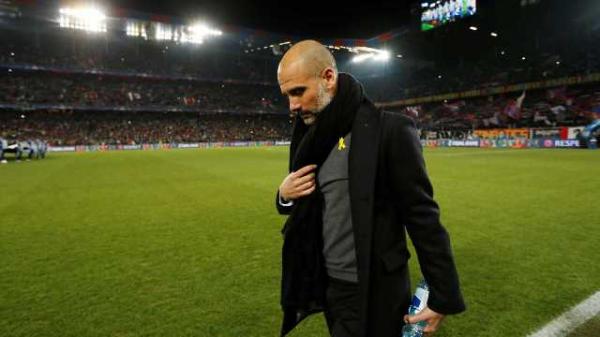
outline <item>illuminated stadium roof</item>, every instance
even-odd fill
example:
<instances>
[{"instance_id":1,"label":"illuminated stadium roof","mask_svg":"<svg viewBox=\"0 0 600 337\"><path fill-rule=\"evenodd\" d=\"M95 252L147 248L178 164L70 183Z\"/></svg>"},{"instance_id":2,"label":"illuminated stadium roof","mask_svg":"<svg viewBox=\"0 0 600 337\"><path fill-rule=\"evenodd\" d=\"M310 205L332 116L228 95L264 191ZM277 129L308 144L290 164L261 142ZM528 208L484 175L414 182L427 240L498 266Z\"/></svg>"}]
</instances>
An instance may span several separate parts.
<instances>
[{"instance_id":1,"label":"illuminated stadium roof","mask_svg":"<svg viewBox=\"0 0 600 337\"><path fill-rule=\"evenodd\" d=\"M91 13L62 12L61 25L72 28L83 27L88 30L102 32L110 27L113 18L121 18L121 29L129 36L201 44L207 41L229 41L229 50L236 49L242 53L278 57L289 47L286 43L308 38L316 39L359 63L390 58L428 62L449 62L453 64L459 60L474 61L491 52L504 56L524 57L544 39L555 39L560 32L576 31L599 15L600 6L593 0L566 2L558 0L505 0L501 1L465 0L419 0L373 1L350 5L328 1L279 2L222 0L218 1L185 1L181 0L163 1L113 0L104 4L106 21L78 20L73 14L87 16ZM423 32L422 28L423 10L439 7L458 1L468 4L476 2L477 11ZM49 1L24 0L3 0L23 7L46 6L46 13L58 12L58 8L52 9ZM355 58L356 47L377 49L368 55ZM148 21L156 22L149 33L144 25ZM81 1L63 1L60 6L68 6Z\"/></svg>"},{"instance_id":2,"label":"illuminated stadium roof","mask_svg":"<svg viewBox=\"0 0 600 337\"><path fill-rule=\"evenodd\" d=\"M420 2L403 0L387 1L366 1L355 3L328 1L247 1L221 0L217 1L148 1L134 0L119 1L113 0L115 4L137 10L185 17L192 13L206 13L216 22L228 25L234 25L291 35L303 35L321 38L353 38L366 39L384 32L407 24L411 17L411 6Z\"/></svg>"}]
</instances>

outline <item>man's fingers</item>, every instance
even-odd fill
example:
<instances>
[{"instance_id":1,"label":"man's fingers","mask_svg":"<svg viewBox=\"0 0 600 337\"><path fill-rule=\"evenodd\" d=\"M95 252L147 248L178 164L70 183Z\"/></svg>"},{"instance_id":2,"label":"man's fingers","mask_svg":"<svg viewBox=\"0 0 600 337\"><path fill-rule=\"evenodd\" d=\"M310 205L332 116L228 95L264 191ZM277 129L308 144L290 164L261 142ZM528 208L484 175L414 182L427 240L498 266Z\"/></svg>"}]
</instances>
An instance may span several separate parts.
<instances>
[{"instance_id":1,"label":"man's fingers","mask_svg":"<svg viewBox=\"0 0 600 337\"><path fill-rule=\"evenodd\" d=\"M407 315L404 316L404 321L409 324L413 324L424 321L428 324L424 328L423 332L428 336L430 336L437 331L441 323L445 316L441 314L437 313L430 309L426 307L419 313L413 316Z\"/></svg>"},{"instance_id":2,"label":"man's fingers","mask_svg":"<svg viewBox=\"0 0 600 337\"><path fill-rule=\"evenodd\" d=\"M314 179L309 181L297 187L297 190L300 192L302 192L309 188L313 187L313 186L315 183Z\"/></svg>"},{"instance_id":3,"label":"man's fingers","mask_svg":"<svg viewBox=\"0 0 600 337\"><path fill-rule=\"evenodd\" d=\"M413 324L430 319L432 317L431 312L426 311L428 310L424 310L415 315L406 315L405 318L405 322L408 322L409 324Z\"/></svg>"},{"instance_id":4,"label":"man's fingers","mask_svg":"<svg viewBox=\"0 0 600 337\"><path fill-rule=\"evenodd\" d=\"M442 322L443 318L439 317L435 317L433 318L428 320L428 324L427 325L424 329L423 331L426 333L432 333L437 331L441 322Z\"/></svg>"},{"instance_id":5,"label":"man's fingers","mask_svg":"<svg viewBox=\"0 0 600 337\"><path fill-rule=\"evenodd\" d=\"M424 320L422 313L418 313L420 314L412 315L406 315L405 320L408 324L414 324Z\"/></svg>"},{"instance_id":6,"label":"man's fingers","mask_svg":"<svg viewBox=\"0 0 600 337\"><path fill-rule=\"evenodd\" d=\"M305 184L305 183L310 181L314 181L315 177L315 175L314 173L310 173L302 177L300 177L294 180L293 185L295 186L299 186Z\"/></svg>"},{"instance_id":7,"label":"man's fingers","mask_svg":"<svg viewBox=\"0 0 600 337\"><path fill-rule=\"evenodd\" d=\"M438 325L433 326L431 323L428 323L424 329L423 332L426 333L432 333L437 331Z\"/></svg>"},{"instance_id":8,"label":"man's fingers","mask_svg":"<svg viewBox=\"0 0 600 337\"><path fill-rule=\"evenodd\" d=\"M310 194L315 190L316 186L314 186L310 188L306 190L305 190L298 195L302 196L305 196Z\"/></svg>"},{"instance_id":9,"label":"man's fingers","mask_svg":"<svg viewBox=\"0 0 600 337\"><path fill-rule=\"evenodd\" d=\"M293 200L294 199L311 194L315 189L315 173L311 171L316 170L317 166L313 164L311 165L307 165L292 173L285 179L282 185L284 190L288 192L285 195L287 196L286 200L289 199ZM279 195L284 195L281 191Z\"/></svg>"},{"instance_id":10,"label":"man's fingers","mask_svg":"<svg viewBox=\"0 0 600 337\"><path fill-rule=\"evenodd\" d=\"M297 176L295 177L301 177L314 170L315 168L316 170L317 165L311 164L313 165L308 165L303 167L293 173Z\"/></svg>"}]
</instances>

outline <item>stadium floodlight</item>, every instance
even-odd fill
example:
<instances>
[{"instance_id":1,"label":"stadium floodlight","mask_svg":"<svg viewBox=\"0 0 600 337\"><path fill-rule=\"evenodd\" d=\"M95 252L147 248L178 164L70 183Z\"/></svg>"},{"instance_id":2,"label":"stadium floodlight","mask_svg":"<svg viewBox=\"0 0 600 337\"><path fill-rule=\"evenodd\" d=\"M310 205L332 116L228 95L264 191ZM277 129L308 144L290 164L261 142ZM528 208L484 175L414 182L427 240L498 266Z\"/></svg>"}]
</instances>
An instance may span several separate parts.
<instances>
[{"instance_id":1,"label":"stadium floodlight","mask_svg":"<svg viewBox=\"0 0 600 337\"><path fill-rule=\"evenodd\" d=\"M215 29L213 29L209 27L204 24L196 24L190 27L189 26L190 31L194 33L203 37L210 36L218 36L222 35L222 31Z\"/></svg>"},{"instance_id":2,"label":"stadium floodlight","mask_svg":"<svg viewBox=\"0 0 600 337\"><path fill-rule=\"evenodd\" d=\"M374 60L381 61L385 61L389 60L391 55L389 51L385 51L385 50L380 52L373 57Z\"/></svg>"},{"instance_id":3,"label":"stadium floodlight","mask_svg":"<svg viewBox=\"0 0 600 337\"><path fill-rule=\"evenodd\" d=\"M470 26L469 29L473 31L477 31L478 29L478 27L474 26Z\"/></svg>"},{"instance_id":4,"label":"stadium floodlight","mask_svg":"<svg viewBox=\"0 0 600 337\"><path fill-rule=\"evenodd\" d=\"M397 58L403 58L403 55L401 54L396 55Z\"/></svg>"},{"instance_id":5,"label":"stadium floodlight","mask_svg":"<svg viewBox=\"0 0 600 337\"><path fill-rule=\"evenodd\" d=\"M498 37L498 34L494 32L492 32L489 34L493 37Z\"/></svg>"},{"instance_id":6,"label":"stadium floodlight","mask_svg":"<svg viewBox=\"0 0 600 337\"><path fill-rule=\"evenodd\" d=\"M186 27L185 26L178 39L176 34L167 35L167 38L162 38L168 40L172 40L187 43L202 44L207 37L212 36L218 36L222 35L222 31L215 29L213 29L201 23L190 26Z\"/></svg>"},{"instance_id":7,"label":"stadium floodlight","mask_svg":"<svg viewBox=\"0 0 600 337\"><path fill-rule=\"evenodd\" d=\"M561 62L559 61L554 62L557 64L555 65L560 65Z\"/></svg>"},{"instance_id":8,"label":"stadium floodlight","mask_svg":"<svg viewBox=\"0 0 600 337\"><path fill-rule=\"evenodd\" d=\"M126 36L140 37L144 39L148 39L148 34L146 30L146 27L145 22L142 21L129 19L126 24Z\"/></svg>"},{"instance_id":9,"label":"stadium floodlight","mask_svg":"<svg viewBox=\"0 0 600 337\"><path fill-rule=\"evenodd\" d=\"M174 33L173 28L171 25L160 23L156 23L154 29L155 27L155 39L160 41L163 40L173 40ZM187 40L187 37L182 38Z\"/></svg>"},{"instance_id":10,"label":"stadium floodlight","mask_svg":"<svg viewBox=\"0 0 600 337\"><path fill-rule=\"evenodd\" d=\"M368 59L372 59L376 61L380 61L384 62L389 60L393 54L390 51L361 46L357 47L350 48L346 47L348 51L358 54L352 58L352 63L360 63Z\"/></svg>"},{"instance_id":11,"label":"stadium floodlight","mask_svg":"<svg viewBox=\"0 0 600 337\"><path fill-rule=\"evenodd\" d=\"M374 54L370 53L362 53L364 54L359 54L353 57L352 62L355 63L360 63L374 56Z\"/></svg>"},{"instance_id":12,"label":"stadium floodlight","mask_svg":"<svg viewBox=\"0 0 600 337\"><path fill-rule=\"evenodd\" d=\"M524 56L521 58L524 62L526 59L526 57Z\"/></svg>"},{"instance_id":13,"label":"stadium floodlight","mask_svg":"<svg viewBox=\"0 0 600 337\"><path fill-rule=\"evenodd\" d=\"M358 46L356 47L348 48L348 50L353 50L357 52L374 53L378 53L384 51L382 50L364 46Z\"/></svg>"},{"instance_id":14,"label":"stadium floodlight","mask_svg":"<svg viewBox=\"0 0 600 337\"><path fill-rule=\"evenodd\" d=\"M106 16L100 9L93 7L74 8L66 7L59 10L59 26L62 28L66 28L82 30L92 32L107 32Z\"/></svg>"}]
</instances>

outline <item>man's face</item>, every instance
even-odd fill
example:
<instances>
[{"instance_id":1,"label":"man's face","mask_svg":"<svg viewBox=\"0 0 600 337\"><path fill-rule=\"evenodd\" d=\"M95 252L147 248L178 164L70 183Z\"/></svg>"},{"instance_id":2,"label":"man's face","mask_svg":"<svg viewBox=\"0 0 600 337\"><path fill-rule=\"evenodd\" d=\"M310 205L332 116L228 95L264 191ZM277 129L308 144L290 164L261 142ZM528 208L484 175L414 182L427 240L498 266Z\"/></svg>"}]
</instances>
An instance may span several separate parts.
<instances>
[{"instance_id":1,"label":"man's face","mask_svg":"<svg viewBox=\"0 0 600 337\"><path fill-rule=\"evenodd\" d=\"M303 71L299 62L297 62L285 67L280 67L278 74L279 83L282 94L288 98L290 111L300 115L306 125L311 125L316 121L317 115L332 101L332 96L328 90L327 83L325 79Z\"/></svg>"}]
</instances>

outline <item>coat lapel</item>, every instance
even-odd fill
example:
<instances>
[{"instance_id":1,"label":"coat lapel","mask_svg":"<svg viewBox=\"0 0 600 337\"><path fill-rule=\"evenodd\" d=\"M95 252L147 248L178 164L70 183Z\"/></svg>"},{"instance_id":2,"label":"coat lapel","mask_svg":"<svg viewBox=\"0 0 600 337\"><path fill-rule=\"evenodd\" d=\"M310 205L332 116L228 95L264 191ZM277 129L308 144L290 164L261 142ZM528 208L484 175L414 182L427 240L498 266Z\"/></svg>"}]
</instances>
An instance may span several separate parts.
<instances>
[{"instance_id":1,"label":"coat lapel","mask_svg":"<svg viewBox=\"0 0 600 337\"><path fill-rule=\"evenodd\" d=\"M362 104L358 112L352 128L352 141L349 156L349 186L351 206L351 212L357 259L359 288L361 301L361 318L365 320L361 326L366 329L366 324L368 305L369 286L371 247L373 228L373 207L375 188L375 182L378 158L379 140L380 111L369 102ZM365 335L366 331L362 332L361 336Z\"/></svg>"}]
</instances>

